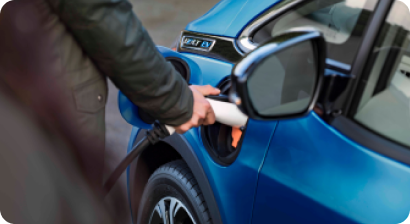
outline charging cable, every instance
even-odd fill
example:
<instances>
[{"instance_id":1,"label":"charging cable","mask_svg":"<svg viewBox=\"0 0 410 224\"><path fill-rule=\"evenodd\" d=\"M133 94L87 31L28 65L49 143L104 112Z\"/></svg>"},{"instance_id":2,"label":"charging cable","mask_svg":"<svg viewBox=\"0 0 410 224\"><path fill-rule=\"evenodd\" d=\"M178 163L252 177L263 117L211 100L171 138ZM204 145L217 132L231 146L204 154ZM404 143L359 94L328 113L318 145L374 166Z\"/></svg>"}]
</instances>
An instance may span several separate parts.
<instances>
[{"instance_id":1,"label":"charging cable","mask_svg":"<svg viewBox=\"0 0 410 224\"><path fill-rule=\"evenodd\" d=\"M150 145L154 145L163 139L173 134L174 130L173 128L165 125L160 124L159 122L154 122L152 130L148 131L145 137L136 144L131 151L121 162L115 169L111 174L107 180L104 185L104 197L109 193L119 178L122 174L127 168L129 164L131 164L134 159Z\"/></svg>"}]
</instances>

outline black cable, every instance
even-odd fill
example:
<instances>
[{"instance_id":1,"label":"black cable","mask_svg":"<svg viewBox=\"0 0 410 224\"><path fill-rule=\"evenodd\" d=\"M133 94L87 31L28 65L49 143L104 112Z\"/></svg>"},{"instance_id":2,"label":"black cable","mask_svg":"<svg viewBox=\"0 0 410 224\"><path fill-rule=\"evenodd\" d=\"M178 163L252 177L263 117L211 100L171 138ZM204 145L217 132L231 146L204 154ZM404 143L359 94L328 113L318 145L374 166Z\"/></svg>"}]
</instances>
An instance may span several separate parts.
<instances>
[{"instance_id":1,"label":"black cable","mask_svg":"<svg viewBox=\"0 0 410 224\"><path fill-rule=\"evenodd\" d=\"M104 185L104 197L109 193L121 175L126 169L140 153L146 149L149 145L154 145L161 140L166 137L170 135L168 131L165 126L155 122L153 125L153 129L147 132L147 136L146 136L135 145L131 151L121 162L115 169L111 174L107 180Z\"/></svg>"},{"instance_id":2,"label":"black cable","mask_svg":"<svg viewBox=\"0 0 410 224\"><path fill-rule=\"evenodd\" d=\"M150 141L145 136L120 163L111 174L107 180L104 185L104 193L105 193L104 197L108 194L121 175L126 169L131 162L146 148L151 145Z\"/></svg>"}]
</instances>

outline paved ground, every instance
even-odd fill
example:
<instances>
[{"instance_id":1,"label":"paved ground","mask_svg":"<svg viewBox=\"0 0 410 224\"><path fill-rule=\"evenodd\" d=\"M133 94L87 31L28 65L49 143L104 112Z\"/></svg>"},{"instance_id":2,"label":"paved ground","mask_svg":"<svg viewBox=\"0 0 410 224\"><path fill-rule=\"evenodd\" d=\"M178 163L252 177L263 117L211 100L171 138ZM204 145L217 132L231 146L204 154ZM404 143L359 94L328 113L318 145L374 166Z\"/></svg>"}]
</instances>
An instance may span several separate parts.
<instances>
[{"instance_id":1,"label":"paved ground","mask_svg":"<svg viewBox=\"0 0 410 224\"><path fill-rule=\"evenodd\" d=\"M208 0L204 1L194 0L131 0L135 11L157 45L170 46L189 22L201 16L220 0ZM117 98L118 90L114 87L112 83L109 83L109 96L106 111L107 134L106 135L107 155L111 155L108 159L106 155L106 168L105 172L107 176L117 164L125 157L127 144L131 130L131 126L126 123L122 118L117 107ZM112 198L116 194L126 194L126 180L124 174L120 181L114 189L111 195ZM126 215L123 217L118 217L117 223L127 224L131 222L130 216ZM128 202L124 201L121 208L127 214L129 214Z\"/></svg>"}]
</instances>

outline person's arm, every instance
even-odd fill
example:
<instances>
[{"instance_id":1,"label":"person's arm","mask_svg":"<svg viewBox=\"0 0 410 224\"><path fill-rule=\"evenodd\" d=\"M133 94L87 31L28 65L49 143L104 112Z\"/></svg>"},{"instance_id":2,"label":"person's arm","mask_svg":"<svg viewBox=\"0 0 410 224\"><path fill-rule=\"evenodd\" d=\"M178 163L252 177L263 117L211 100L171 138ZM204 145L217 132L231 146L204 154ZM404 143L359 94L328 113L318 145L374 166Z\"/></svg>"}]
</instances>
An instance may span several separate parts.
<instances>
[{"instance_id":1,"label":"person's arm","mask_svg":"<svg viewBox=\"0 0 410 224\"><path fill-rule=\"evenodd\" d=\"M61 19L72 33L87 54L104 74L108 76L119 89L135 104L163 123L178 126L190 120L193 114L193 95L187 84L170 63L167 62L157 50L153 42L132 10L132 5L126 0L48 0Z\"/></svg>"}]
</instances>

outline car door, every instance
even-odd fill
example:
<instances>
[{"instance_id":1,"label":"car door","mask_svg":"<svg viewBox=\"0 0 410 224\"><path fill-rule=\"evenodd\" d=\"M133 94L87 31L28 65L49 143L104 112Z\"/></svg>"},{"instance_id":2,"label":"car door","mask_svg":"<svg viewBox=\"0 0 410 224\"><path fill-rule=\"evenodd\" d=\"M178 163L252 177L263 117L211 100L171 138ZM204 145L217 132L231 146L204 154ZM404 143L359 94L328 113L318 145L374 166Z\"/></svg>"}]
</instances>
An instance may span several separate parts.
<instances>
[{"instance_id":1,"label":"car door","mask_svg":"<svg viewBox=\"0 0 410 224\"><path fill-rule=\"evenodd\" d=\"M303 118L279 121L272 139L262 168L259 175L252 222L259 223L401 223L408 217L410 210L410 56L409 45L410 13L407 5L400 1L366 1L305 1L299 5L294 5L285 13L269 21L254 34L252 41L257 43L289 28L308 25L315 27L323 32L328 44L328 78L315 111Z\"/></svg>"}]
</instances>

